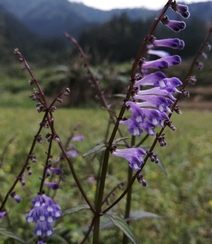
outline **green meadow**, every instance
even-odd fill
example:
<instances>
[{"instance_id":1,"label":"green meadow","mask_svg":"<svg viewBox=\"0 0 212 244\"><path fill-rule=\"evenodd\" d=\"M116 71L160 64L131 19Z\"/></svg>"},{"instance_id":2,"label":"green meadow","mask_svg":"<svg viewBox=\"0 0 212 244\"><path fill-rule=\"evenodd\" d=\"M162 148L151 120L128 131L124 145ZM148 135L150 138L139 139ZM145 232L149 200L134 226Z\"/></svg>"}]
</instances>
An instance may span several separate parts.
<instances>
[{"instance_id":1,"label":"green meadow","mask_svg":"<svg viewBox=\"0 0 212 244\"><path fill-rule=\"evenodd\" d=\"M165 148L156 147L155 151L158 155L166 170L166 174L154 163L149 161L144 169L144 177L148 184L145 188L136 182L133 186L132 205L132 210L142 210L157 214L161 218L144 218L131 223L132 229L140 243L192 243L212 243L212 192L211 188L212 182L212 130L211 125L212 113L205 111L183 111L183 115L174 115L171 120L177 128L176 133L167 128L165 132L168 144ZM43 115L37 113L31 101L23 106L15 106L13 100L10 96L12 106L1 106L0 117L0 155L2 155L6 146L8 145L6 153L1 160L0 176L1 180L1 189L0 196L2 200L11 185L26 159L32 140L38 129L38 125ZM103 142L108 118L107 111L100 109L69 109L59 108L55 112L55 127L63 142L65 143L72 130L76 125L80 125L76 134L84 134L84 141L75 143L76 148L83 154L97 144ZM38 162L31 165L33 175L25 177L26 186L17 185L16 192L24 199L19 205L10 198L6 207L8 211L8 219L3 222L3 226L11 222L14 232L29 243L34 243L32 231L34 227L25 223L25 214L31 209L30 203L37 192L48 143L44 141L44 145L36 145L35 152ZM62 220L58 220L56 224L56 233L49 243L75 243L79 243L82 238L83 228L89 225L91 215L90 211L83 210L79 212L64 216ZM62 188L50 193L64 210L84 204L83 200L74 182L68 167L64 161L63 168L65 176L61 184ZM73 164L90 199L94 201L95 183L88 181L89 177L93 176L98 172L100 152L96 157L91 156L85 157L80 156L72 160ZM111 156L105 195L120 182L127 179L128 162ZM123 236L116 227L102 230L102 243L117 243ZM123 216L125 199L111 210ZM110 198L111 202L122 193L122 189L117 189L114 196ZM54 145L53 159L60 155L59 149ZM153 138L148 138L144 145L149 146ZM0 243L14 243L5 238ZM127 129L122 127L125 132ZM11 139L12 143L8 144Z\"/></svg>"}]
</instances>

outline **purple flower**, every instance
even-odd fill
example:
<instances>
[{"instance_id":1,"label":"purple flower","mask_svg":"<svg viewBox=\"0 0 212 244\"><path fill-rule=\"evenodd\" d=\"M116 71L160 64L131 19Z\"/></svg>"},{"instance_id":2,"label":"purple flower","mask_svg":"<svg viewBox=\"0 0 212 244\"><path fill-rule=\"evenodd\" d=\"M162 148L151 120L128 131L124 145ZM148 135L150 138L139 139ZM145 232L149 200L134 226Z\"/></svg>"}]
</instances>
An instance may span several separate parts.
<instances>
[{"instance_id":1,"label":"purple flower","mask_svg":"<svg viewBox=\"0 0 212 244\"><path fill-rule=\"evenodd\" d=\"M57 190L60 186L56 183L52 182L44 182L45 185L53 189L53 190Z\"/></svg>"},{"instance_id":2,"label":"purple flower","mask_svg":"<svg viewBox=\"0 0 212 244\"><path fill-rule=\"evenodd\" d=\"M144 158L142 158L146 155L146 151L141 148L129 148L125 149L113 149L112 152L113 155L116 156L124 158L129 162L129 166L134 170L137 171L141 169L141 166L144 162Z\"/></svg>"},{"instance_id":3,"label":"purple flower","mask_svg":"<svg viewBox=\"0 0 212 244\"><path fill-rule=\"evenodd\" d=\"M41 195L37 195L36 197L32 202L33 206L36 207L40 207L43 203L43 199Z\"/></svg>"},{"instance_id":4,"label":"purple flower","mask_svg":"<svg viewBox=\"0 0 212 244\"><path fill-rule=\"evenodd\" d=\"M37 244L48 244L42 241L38 241Z\"/></svg>"},{"instance_id":5,"label":"purple flower","mask_svg":"<svg viewBox=\"0 0 212 244\"><path fill-rule=\"evenodd\" d=\"M0 211L0 219L1 219L6 215L6 211L2 211L1 213Z\"/></svg>"},{"instance_id":6,"label":"purple flower","mask_svg":"<svg viewBox=\"0 0 212 244\"><path fill-rule=\"evenodd\" d=\"M58 168L51 167L48 169L57 175L59 175L63 173L62 169Z\"/></svg>"},{"instance_id":7,"label":"purple flower","mask_svg":"<svg viewBox=\"0 0 212 244\"><path fill-rule=\"evenodd\" d=\"M176 55L172 55L174 56L166 56L162 58L152 61L144 61L142 64L142 69L147 69L151 68L160 69L164 69L169 67L173 65L176 65L181 63L181 59L180 56Z\"/></svg>"},{"instance_id":8,"label":"purple flower","mask_svg":"<svg viewBox=\"0 0 212 244\"><path fill-rule=\"evenodd\" d=\"M131 101L127 101L129 102L126 102L126 106L131 107L128 109L132 112L132 116L127 120L121 120L120 123L121 124L127 125L129 127L128 131L134 136L140 136L141 134L144 130L151 136L155 135L154 128L157 126L164 126L164 120L168 120L169 119L166 113L158 111L158 110L146 108L141 108L138 104Z\"/></svg>"},{"instance_id":9,"label":"purple flower","mask_svg":"<svg viewBox=\"0 0 212 244\"><path fill-rule=\"evenodd\" d=\"M171 7L174 11L178 13L184 18L188 18L190 15L189 10L187 5L179 4L178 5L175 1L171 3Z\"/></svg>"},{"instance_id":10,"label":"purple flower","mask_svg":"<svg viewBox=\"0 0 212 244\"><path fill-rule=\"evenodd\" d=\"M49 197L48 197L44 194L42 195L37 195L35 199L32 201L34 208L28 213L26 217L26 221L29 223L34 222L37 224L33 232L39 237L48 237L52 235L53 234L53 230L51 226L51 225L56 219L62 215L61 209L59 205L55 204L53 200Z\"/></svg>"},{"instance_id":11,"label":"purple flower","mask_svg":"<svg viewBox=\"0 0 212 244\"><path fill-rule=\"evenodd\" d=\"M176 32L178 32L185 29L186 25L187 24L183 21L171 20L167 17L169 16L165 16L161 21L162 23L171 29Z\"/></svg>"},{"instance_id":12,"label":"purple flower","mask_svg":"<svg viewBox=\"0 0 212 244\"><path fill-rule=\"evenodd\" d=\"M158 87L156 87L149 89L145 90L141 90L138 92L137 93L134 97L136 99L143 99L143 95L152 95L165 96L169 96L172 100L176 100L176 99L172 94L176 92L181 93L181 92L174 87L169 87L162 89Z\"/></svg>"},{"instance_id":13,"label":"purple flower","mask_svg":"<svg viewBox=\"0 0 212 244\"><path fill-rule=\"evenodd\" d=\"M148 48L159 47L166 47L174 49L178 49L182 50L184 48L185 44L183 40L177 38L173 38L163 39L157 40L157 39L153 37L150 41L152 44L151 46L148 46Z\"/></svg>"},{"instance_id":14,"label":"purple flower","mask_svg":"<svg viewBox=\"0 0 212 244\"><path fill-rule=\"evenodd\" d=\"M171 99L163 97L164 96L149 95L145 95L141 98L146 102L141 102L136 104L139 106L144 107L153 107L157 108L160 112L165 112L172 113L169 107L169 106L173 104L173 101Z\"/></svg>"},{"instance_id":15,"label":"purple flower","mask_svg":"<svg viewBox=\"0 0 212 244\"><path fill-rule=\"evenodd\" d=\"M53 230L53 229L49 223L44 221L38 221L36 226L33 232L34 232L35 235L39 237L48 237L52 235L54 231Z\"/></svg>"},{"instance_id":16,"label":"purple flower","mask_svg":"<svg viewBox=\"0 0 212 244\"><path fill-rule=\"evenodd\" d=\"M141 79L137 81L136 82L134 86L136 87L143 86L147 86L151 85L156 86L160 86L164 87L164 85L159 83L162 81L166 78L166 75L160 71L156 71L158 72L152 73L150 74L145 76Z\"/></svg>"}]
</instances>

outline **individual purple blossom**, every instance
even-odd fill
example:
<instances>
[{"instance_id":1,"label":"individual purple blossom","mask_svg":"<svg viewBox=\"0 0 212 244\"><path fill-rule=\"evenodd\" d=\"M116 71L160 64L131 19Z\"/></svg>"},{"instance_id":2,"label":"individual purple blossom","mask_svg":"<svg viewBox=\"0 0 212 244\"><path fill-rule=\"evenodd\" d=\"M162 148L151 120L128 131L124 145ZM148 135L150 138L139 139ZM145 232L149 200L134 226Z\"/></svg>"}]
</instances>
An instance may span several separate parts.
<instances>
[{"instance_id":1,"label":"individual purple blossom","mask_svg":"<svg viewBox=\"0 0 212 244\"><path fill-rule=\"evenodd\" d=\"M166 76L163 72L159 71L152 73L147 75L136 81L134 86L136 87L143 86L149 86L151 85L156 86L160 86L164 87L164 85L159 83L162 81L166 78Z\"/></svg>"},{"instance_id":2,"label":"individual purple blossom","mask_svg":"<svg viewBox=\"0 0 212 244\"><path fill-rule=\"evenodd\" d=\"M188 18L190 16L189 9L187 5L175 3L177 2L175 1L171 3L171 8L176 12L182 16L184 18Z\"/></svg>"},{"instance_id":3,"label":"individual purple blossom","mask_svg":"<svg viewBox=\"0 0 212 244\"><path fill-rule=\"evenodd\" d=\"M150 89L145 90L141 90L136 93L136 97L135 95L134 98L139 99L143 99L142 96L145 95L153 95L155 94L159 96L169 96L172 100L176 100L176 99L172 94L176 92L181 93L177 88L173 87L167 87L163 89L162 89L159 87L155 87Z\"/></svg>"},{"instance_id":4,"label":"individual purple blossom","mask_svg":"<svg viewBox=\"0 0 212 244\"><path fill-rule=\"evenodd\" d=\"M2 211L1 213L0 211L0 219L1 219L6 215L6 211Z\"/></svg>"},{"instance_id":5,"label":"individual purple blossom","mask_svg":"<svg viewBox=\"0 0 212 244\"><path fill-rule=\"evenodd\" d=\"M52 227L48 222L44 221L37 221L37 224L33 232L36 236L41 237L50 237L53 233L54 232Z\"/></svg>"},{"instance_id":6,"label":"individual purple blossom","mask_svg":"<svg viewBox=\"0 0 212 244\"><path fill-rule=\"evenodd\" d=\"M160 112L165 112L172 113L169 107L171 105L174 103L171 99L162 96L150 95L145 95L141 98L146 102L141 102L136 104L139 106L144 107L153 107L157 108Z\"/></svg>"},{"instance_id":7,"label":"individual purple blossom","mask_svg":"<svg viewBox=\"0 0 212 244\"><path fill-rule=\"evenodd\" d=\"M165 16L161 21L162 23L171 29L176 32L178 32L185 29L186 25L186 23L184 21L172 20L169 19L168 16Z\"/></svg>"},{"instance_id":8,"label":"individual purple blossom","mask_svg":"<svg viewBox=\"0 0 212 244\"><path fill-rule=\"evenodd\" d=\"M146 155L146 151L141 148L133 148L119 149L113 148L111 151L111 153L115 156L121 157L126 159L129 163L129 165L133 170L137 171L141 169L141 166L144 162L144 156Z\"/></svg>"},{"instance_id":9,"label":"individual purple blossom","mask_svg":"<svg viewBox=\"0 0 212 244\"><path fill-rule=\"evenodd\" d=\"M38 241L37 244L48 244L42 241Z\"/></svg>"},{"instance_id":10,"label":"individual purple blossom","mask_svg":"<svg viewBox=\"0 0 212 244\"><path fill-rule=\"evenodd\" d=\"M184 41L178 38L170 38L157 40L156 37L152 36L151 36L150 40L149 40L152 45L149 45L148 48L159 47L167 47L169 48L182 50L183 49L185 45Z\"/></svg>"},{"instance_id":11,"label":"individual purple blossom","mask_svg":"<svg viewBox=\"0 0 212 244\"><path fill-rule=\"evenodd\" d=\"M44 182L44 186L45 185L53 189L53 190L57 190L60 186L56 183L52 182Z\"/></svg>"},{"instance_id":12,"label":"individual purple blossom","mask_svg":"<svg viewBox=\"0 0 212 244\"><path fill-rule=\"evenodd\" d=\"M50 167L49 168L48 167L49 171L53 172L54 174L59 175L63 173L62 169L58 168Z\"/></svg>"},{"instance_id":13,"label":"individual purple blossom","mask_svg":"<svg viewBox=\"0 0 212 244\"><path fill-rule=\"evenodd\" d=\"M147 69L151 68L158 69L165 69L173 65L176 65L181 63L181 59L180 56L176 55L172 55L174 56L166 56L162 58L156 60L150 61L144 61L143 59L143 62L141 64L142 69Z\"/></svg>"}]
</instances>

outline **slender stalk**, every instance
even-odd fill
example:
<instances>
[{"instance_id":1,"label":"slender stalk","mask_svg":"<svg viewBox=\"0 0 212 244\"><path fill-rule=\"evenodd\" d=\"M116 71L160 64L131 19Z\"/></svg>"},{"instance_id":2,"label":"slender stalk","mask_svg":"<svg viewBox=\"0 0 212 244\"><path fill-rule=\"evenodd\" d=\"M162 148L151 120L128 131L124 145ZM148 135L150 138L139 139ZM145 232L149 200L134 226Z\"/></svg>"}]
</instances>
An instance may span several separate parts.
<instances>
[{"instance_id":1,"label":"slender stalk","mask_svg":"<svg viewBox=\"0 0 212 244\"><path fill-rule=\"evenodd\" d=\"M125 209L125 213L124 218L126 219L129 219L130 215L132 195L132 186L127 193L126 204ZM128 183L131 179L133 175L133 171L132 168L128 167L128 181L127 179ZM122 243L125 244L129 243L128 242L128 238L124 233L123 235L123 239ZM135 139L134 135L131 139L131 146L134 146L135 144ZM128 220L127 223L128 224L131 222Z\"/></svg>"},{"instance_id":2,"label":"slender stalk","mask_svg":"<svg viewBox=\"0 0 212 244\"><path fill-rule=\"evenodd\" d=\"M101 204L102 202L105 183L106 176L107 172L108 164L110 149L112 146L114 139L119 128L119 118L122 118L126 110L125 105L123 105L119 113L118 119L116 121L108 143L106 146L107 148L105 151L101 175L98 192L98 196L96 206L97 215L94 224L94 229L93 244L99 243L99 228L101 212ZM159 16L154 22L150 28L149 32L144 40L138 53L133 64L131 72L131 82L130 86L126 95L125 101L129 100L134 83L134 79L138 64L140 59L145 51L147 43L149 39L156 27L158 23L167 10L169 6L172 1L170 0L169 0L162 11ZM130 183L124 192L126 193L121 195L124 196L131 187L134 181L132 182L131 180L131 185ZM116 204L112 204L113 206Z\"/></svg>"}]
</instances>

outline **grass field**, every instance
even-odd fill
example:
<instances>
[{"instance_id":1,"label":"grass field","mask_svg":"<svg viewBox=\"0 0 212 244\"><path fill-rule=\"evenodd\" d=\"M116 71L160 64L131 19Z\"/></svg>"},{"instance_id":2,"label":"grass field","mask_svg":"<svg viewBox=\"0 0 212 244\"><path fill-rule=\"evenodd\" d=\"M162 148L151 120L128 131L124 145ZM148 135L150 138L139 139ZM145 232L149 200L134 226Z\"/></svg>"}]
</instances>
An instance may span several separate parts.
<instances>
[{"instance_id":1,"label":"grass field","mask_svg":"<svg viewBox=\"0 0 212 244\"><path fill-rule=\"evenodd\" d=\"M133 201L132 210L142 209L157 214L162 217L158 219L143 219L132 223L132 229L141 243L183 243L212 243L212 237L212 150L212 130L211 125L212 113L201 111L183 111L183 115L174 115L172 120L178 129L175 133L167 129L166 133L167 147L163 148L157 147L155 151L160 158L166 169L166 176L156 164L148 162L144 171L145 179L148 183L147 187L143 187L137 183L133 186ZM7 151L0 171L1 183L1 199L5 195L25 159L32 140L38 128L38 124L41 119L41 114L37 114L35 109L17 107L11 108L1 107L0 116L0 154L2 155L4 149L10 139L14 138ZM85 138L83 142L76 142L77 148L83 153L104 140L104 135L107 123L107 113L103 110L61 109L55 112L55 122L56 128L64 143L67 137L76 124L81 124L78 133L83 134ZM30 203L38 190L40 176L47 143L36 148L35 152L39 162L32 166L33 176L26 178L26 187L17 186L16 191L24 200L18 205L9 199L7 207L14 231L25 240L33 241L31 232L33 228L25 223L25 214L31 208ZM63 217L63 221L58 221L56 235L49 243L57 243L59 236L67 237L68 243L80 243L82 232L69 232L83 225L88 225L90 220L90 212L83 211ZM82 198L77 189L68 168L64 164L64 172L67 178L62 184L62 189L58 190L55 200L61 205L63 210L76 206L83 203ZM84 158L80 157L74 160L74 165L90 199L94 199L95 185L86 180L93 175L98 171L98 157L94 159L90 157ZM126 179L128 165L127 161L111 157L106 192L113 188L119 182ZM111 230L102 230L102 244L117 243L122 234L116 228ZM124 200L112 210L124 214ZM55 146L54 158L59 155L59 151ZM148 138L146 145L150 145L152 138ZM122 190L117 190L114 198L120 194ZM5 240L1 243L13 243ZM3 225L7 225L6 220Z\"/></svg>"}]
</instances>

